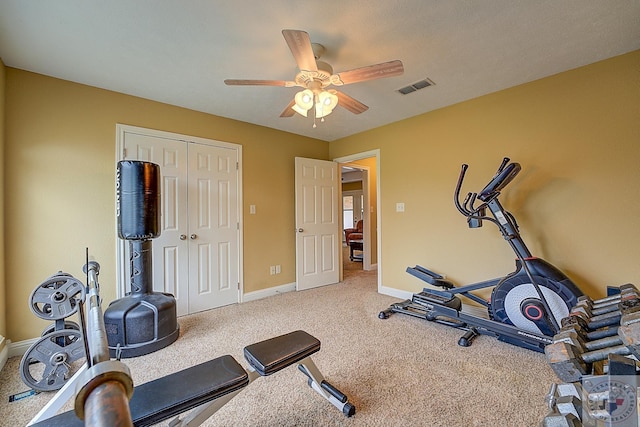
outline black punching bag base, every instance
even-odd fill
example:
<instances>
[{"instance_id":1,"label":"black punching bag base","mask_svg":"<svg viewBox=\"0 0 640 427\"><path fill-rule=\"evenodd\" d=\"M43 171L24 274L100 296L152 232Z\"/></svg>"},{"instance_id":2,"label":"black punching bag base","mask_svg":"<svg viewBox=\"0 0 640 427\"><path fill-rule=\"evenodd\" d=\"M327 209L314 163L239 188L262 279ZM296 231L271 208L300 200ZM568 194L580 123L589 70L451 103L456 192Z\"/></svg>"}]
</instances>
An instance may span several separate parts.
<instances>
[{"instance_id":1,"label":"black punching bag base","mask_svg":"<svg viewBox=\"0 0 640 427\"><path fill-rule=\"evenodd\" d=\"M122 358L136 357L157 351L173 343L179 337L179 326L176 313L176 303L173 295L156 292L141 294L132 294L112 302L104 312L104 320L110 355L114 359L117 355L118 347Z\"/></svg>"}]
</instances>

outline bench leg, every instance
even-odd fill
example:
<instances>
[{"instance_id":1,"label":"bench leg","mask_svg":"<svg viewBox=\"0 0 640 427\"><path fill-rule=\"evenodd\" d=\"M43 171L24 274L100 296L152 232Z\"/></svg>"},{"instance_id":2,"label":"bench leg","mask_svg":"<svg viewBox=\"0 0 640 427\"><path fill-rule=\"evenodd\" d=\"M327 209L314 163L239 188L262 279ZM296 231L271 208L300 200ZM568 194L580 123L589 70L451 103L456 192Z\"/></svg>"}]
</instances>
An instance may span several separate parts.
<instances>
[{"instance_id":1,"label":"bench leg","mask_svg":"<svg viewBox=\"0 0 640 427\"><path fill-rule=\"evenodd\" d=\"M75 394L75 387L80 376L88 369L88 365L85 363L64 385L54 396L26 426L29 426L48 419L54 416Z\"/></svg>"},{"instance_id":2,"label":"bench leg","mask_svg":"<svg viewBox=\"0 0 640 427\"><path fill-rule=\"evenodd\" d=\"M227 403L230 401L246 387L245 387L220 397L208 403L202 404L191 411L188 416L183 419L180 419L180 415L175 418L169 423L169 427L194 427L199 426L212 416ZM256 379L260 377L258 373L250 369L247 373L249 380L247 386Z\"/></svg>"},{"instance_id":3,"label":"bench leg","mask_svg":"<svg viewBox=\"0 0 640 427\"><path fill-rule=\"evenodd\" d=\"M298 369L308 377L308 385L337 408L342 411L345 416L350 417L355 414L355 406L348 402L347 396L324 379L323 376L311 358L312 357L306 357L299 362Z\"/></svg>"}]
</instances>

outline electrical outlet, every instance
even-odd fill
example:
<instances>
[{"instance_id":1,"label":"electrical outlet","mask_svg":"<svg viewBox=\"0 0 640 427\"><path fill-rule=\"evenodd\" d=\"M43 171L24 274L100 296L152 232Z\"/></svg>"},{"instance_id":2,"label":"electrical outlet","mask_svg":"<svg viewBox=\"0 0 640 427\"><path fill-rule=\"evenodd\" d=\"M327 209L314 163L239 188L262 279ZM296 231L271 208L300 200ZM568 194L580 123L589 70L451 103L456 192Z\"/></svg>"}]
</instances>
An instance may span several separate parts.
<instances>
[{"instance_id":1,"label":"electrical outlet","mask_svg":"<svg viewBox=\"0 0 640 427\"><path fill-rule=\"evenodd\" d=\"M281 265L276 265L275 268L275 272L276 274L280 274L281 272Z\"/></svg>"},{"instance_id":2,"label":"electrical outlet","mask_svg":"<svg viewBox=\"0 0 640 427\"><path fill-rule=\"evenodd\" d=\"M276 274L276 267L274 266L270 266L270 274L272 275Z\"/></svg>"}]
</instances>

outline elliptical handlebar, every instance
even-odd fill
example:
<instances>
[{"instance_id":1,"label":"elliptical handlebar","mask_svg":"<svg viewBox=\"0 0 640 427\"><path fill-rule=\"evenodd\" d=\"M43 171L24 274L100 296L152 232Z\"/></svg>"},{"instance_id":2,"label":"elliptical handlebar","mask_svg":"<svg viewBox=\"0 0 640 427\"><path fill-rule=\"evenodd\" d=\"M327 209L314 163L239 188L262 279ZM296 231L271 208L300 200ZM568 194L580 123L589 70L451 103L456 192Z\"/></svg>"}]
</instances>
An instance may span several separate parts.
<instances>
[{"instance_id":1,"label":"elliptical handlebar","mask_svg":"<svg viewBox=\"0 0 640 427\"><path fill-rule=\"evenodd\" d=\"M484 214L484 209L489 202L498 195L500 191L510 183L520 171L521 167L519 163L510 163L510 158L504 157L494 176L488 184L478 193L469 192L462 203L460 201L460 193L465 176L468 168L468 164L462 164L461 169L454 193L454 203L459 212L463 215L469 218L480 219L489 219ZM478 207L474 206L476 199L482 200L483 204Z\"/></svg>"},{"instance_id":2,"label":"elliptical handlebar","mask_svg":"<svg viewBox=\"0 0 640 427\"><path fill-rule=\"evenodd\" d=\"M494 197L515 178L521 169L520 163L509 163L510 159L505 157L493 178L483 189L479 194L478 198L483 201L487 201Z\"/></svg>"},{"instance_id":3,"label":"elliptical handlebar","mask_svg":"<svg viewBox=\"0 0 640 427\"><path fill-rule=\"evenodd\" d=\"M510 160L510 158L506 157L504 157L496 173L496 175L502 172L509 162Z\"/></svg>"},{"instance_id":4,"label":"elliptical handlebar","mask_svg":"<svg viewBox=\"0 0 640 427\"><path fill-rule=\"evenodd\" d=\"M484 214L487 203L483 201L484 203L477 207L473 206L478 198L478 193L472 192L468 192L462 203L460 201L460 193L465 176L468 168L468 164L462 164L461 169L454 193L454 203L459 212L470 220L483 220L481 219L493 220Z\"/></svg>"},{"instance_id":5,"label":"elliptical handlebar","mask_svg":"<svg viewBox=\"0 0 640 427\"><path fill-rule=\"evenodd\" d=\"M465 175L468 168L468 164L462 164L461 169L454 193L454 203L459 212L463 215L468 217L473 214L467 207L469 201L472 196L472 193L468 193L462 205L459 199L460 192Z\"/></svg>"}]
</instances>

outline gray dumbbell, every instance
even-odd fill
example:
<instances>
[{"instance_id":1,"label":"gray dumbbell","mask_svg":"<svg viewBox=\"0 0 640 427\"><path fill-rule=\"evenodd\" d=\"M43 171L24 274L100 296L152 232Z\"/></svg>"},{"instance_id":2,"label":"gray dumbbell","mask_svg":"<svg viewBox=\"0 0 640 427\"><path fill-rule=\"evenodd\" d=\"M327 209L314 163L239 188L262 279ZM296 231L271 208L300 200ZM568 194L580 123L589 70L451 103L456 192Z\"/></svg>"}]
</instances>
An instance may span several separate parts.
<instances>
[{"instance_id":1,"label":"gray dumbbell","mask_svg":"<svg viewBox=\"0 0 640 427\"><path fill-rule=\"evenodd\" d=\"M583 375L602 373L600 362L604 362L610 354L615 354L640 358L640 312L634 312L622 316L617 335L604 338L600 340L585 342L576 332L565 330L554 336L554 342L545 347L545 353L549 364L559 378L565 382L579 382Z\"/></svg>"},{"instance_id":2,"label":"gray dumbbell","mask_svg":"<svg viewBox=\"0 0 640 427\"><path fill-rule=\"evenodd\" d=\"M557 385L553 383L547 397L547 401L550 411L545 417L541 423L541 427L576 427L583 426L581 422L583 390L579 383L565 383Z\"/></svg>"}]
</instances>

